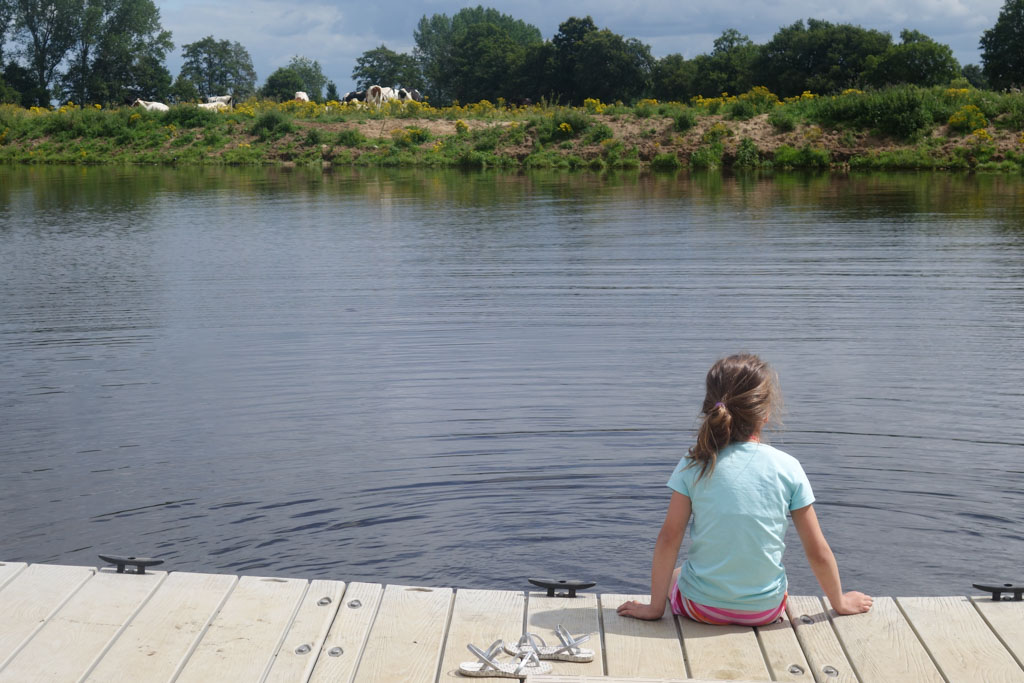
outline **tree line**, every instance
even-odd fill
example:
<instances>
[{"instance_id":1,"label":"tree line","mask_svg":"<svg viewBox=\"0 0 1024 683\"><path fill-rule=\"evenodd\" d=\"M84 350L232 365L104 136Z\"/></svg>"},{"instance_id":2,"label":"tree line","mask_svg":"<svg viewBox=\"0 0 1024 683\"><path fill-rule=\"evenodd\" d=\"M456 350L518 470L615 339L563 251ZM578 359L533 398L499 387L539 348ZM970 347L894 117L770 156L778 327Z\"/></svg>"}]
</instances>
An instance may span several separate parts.
<instances>
[{"instance_id":1,"label":"tree line","mask_svg":"<svg viewBox=\"0 0 1024 683\"><path fill-rule=\"evenodd\" d=\"M175 79L166 67L166 56L174 47L171 33L161 26L159 10L152 0L0 0L0 103L16 103L26 106L47 106L53 100L87 103L120 104L138 99L177 102L192 101L212 95L232 94L239 100L258 94L280 99L289 98L298 90L304 90L317 100L325 96L337 98L337 90L327 81L318 62L298 55L292 58L288 65L274 72L260 90L256 87L257 76L248 50L238 42L207 37L182 46L183 66Z\"/></svg>"},{"instance_id":2,"label":"tree line","mask_svg":"<svg viewBox=\"0 0 1024 683\"><path fill-rule=\"evenodd\" d=\"M917 30L902 30L897 43L888 32L811 18L782 27L763 45L734 29L726 29L714 42L711 52L688 59L678 53L655 59L645 43L598 27L591 17L572 17L563 22L550 40L544 40L536 27L496 10L480 7L464 9L450 17L443 14L422 17L415 30L412 54L399 54L382 45L359 56L352 77L361 85L374 82L395 83L427 91L435 105L502 97L507 100L540 99L579 106L585 98L629 102L643 97L686 102L695 96L716 97L725 92L742 94L758 84L785 98L807 91L830 95L851 88L879 88L899 84L930 86L964 78L974 87L1004 89L1024 86L1024 0L1007 0L994 26L980 38L982 65L960 65L948 45L939 43Z\"/></svg>"},{"instance_id":3,"label":"tree line","mask_svg":"<svg viewBox=\"0 0 1024 683\"><path fill-rule=\"evenodd\" d=\"M715 40L711 52L688 59L677 53L656 59L644 42L598 27L590 16L562 21L553 37L546 41L537 27L491 8L465 8L454 14L424 15L415 28L412 54L397 53L382 45L360 55L351 75L361 89L373 83L419 89L436 105L483 100L546 101L580 105L585 98L629 102L645 97L680 101L746 91L758 84L785 98L807 90L824 95L850 88L882 87L901 83L929 86L964 78L975 87L1005 89L1024 85L1024 0L1006 0L994 26L980 37L982 65L959 65L950 48L915 30L903 30L897 43L888 32L816 19L801 20L779 29L766 44L757 44L735 29L727 29ZM166 56L174 48L171 33L163 28L154 0L0 0L0 102L45 106L54 100L110 104L135 100L190 101L210 95L232 94L239 100L255 95L284 100L303 89L315 100L339 98L336 86L325 77L319 62L299 55L270 75L260 88L247 48L236 42L208 37L182 46L183 66L175 78L166 67Z\"/></svg>"}]
</instances>

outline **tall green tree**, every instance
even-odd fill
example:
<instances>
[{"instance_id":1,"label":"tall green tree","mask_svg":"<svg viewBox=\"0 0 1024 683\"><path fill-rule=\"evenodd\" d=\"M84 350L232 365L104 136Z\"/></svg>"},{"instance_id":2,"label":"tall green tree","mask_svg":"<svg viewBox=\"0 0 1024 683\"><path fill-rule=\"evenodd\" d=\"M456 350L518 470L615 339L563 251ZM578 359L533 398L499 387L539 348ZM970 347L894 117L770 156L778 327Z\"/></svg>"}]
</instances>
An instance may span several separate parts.
<instances>
[{"instance_id":1,"label":"tall green tree","mask_svg":"<svg viewBox=\"0 0 1024 683\"><path fill-rule=\"evenodd\" d=\"M13 29L15 16L15 6L13 0L0 0L0 69L7 62L4 58L6 40L9 32Z\"/></svg>"},{"instance_id":2,"label":"tall green tree","mask_svg":"<svg viewBox=\"0 0 1024 683\"><path fill-rule=\"evenodd\" d=\"M74 44L78 20L83 8L83 0L14 0L14 28L23 38L28 66L40 87L48 91L55 79L58 68ZM48 93L44 99L50 99Z\"/></svg>"},{"instance_id":3,"label":"tall green tree","mask_svg":"<svg viewBox=\"0 0 1024 683\"><path fill-rule=\"evenodd\" d=\"M179 74L172 84L170 91L169 99L176 103L194 102L200 98L198 89L193 82L186 77Z\"/></svg>"},{"instance_id":4,"label":"tall green tree","mask_svg":"<svg viewBox=\"0 0 1024 683\"><path fill-rule=\"evenodd\" d=\"M338 101L340 98L337 88L336 84L332 81L328 81L324 97L325 101Z\"/></svg>"},{"instance_id":5,"label":"tall green tree","mask_svg":"<svg viewBox=\"0 0 1024 683\"><path fill-rule=\"evenodd\" d=\"M919 31L904 29L901 33L901 44L890 46L882 55L871 55L866 58L863 77L866 84L879 87L901 83L928 86L947 84L960 75L961 69L949 46L938 43Z\"/></svg>"},{"instance_id":6,"label":"tall green tree","mask_svg":"<svg viewBox=\"0 0 1024 683\"><path fill-rule=\"evenodd\" d=\"M963 65L961 72L963 78L973 87L979 89L990 89L990 84L985 76L981 66L974 64Z\"/></svg>"},{"instance_id":7,"label":"tall green tree","mask_svg":"<svg viewBox=\"0 0 1024 683\"><path fill-rule=\"evenodd\" d=\"M446 103L452 100L454 58L454 47L460 36L471 26L479 24L492 24L517 45L525 46L542 42L541 31L534 26L493 9L478 6L474 8L464 8L451 17L444 14L424 15L418 23L414 33L415 48L413 52L422 73L424 89L430 93L433 102Z\"/></svg>"},{"instance_id":8,"label":"tall green tree","mask_svg":"<svg viewBox=\"0 0 1024 683\"><path fill-rule=\"evenodd\" d=\"M781 97L797 95L806 89L821 94L832 94L857 85L869 55L881 55L892 45L891 36L887 33L848 24L833 24L824 20L809 19L806 26L802 20L779 30L770 41L762 46L754 70L754 77L758 84L764 85Z\"/></svg>"},{"instance_id":9,"label":"tall green tree","mask_svg":"<svg viewBox=\"0 0 1024 683\"><path fill-rule=\"evenodd\" d=\"M168 96L171 84L171 75L164 64L167 54L173 47L170 33L161 27L159 11L152 0L85 0L85 6L76 30L76 38L69 65L62 78L62 93L77 102L124 102L137 98L162 100Z\"/></svg>"},{"instance_id":10,"label":"tall green tree","mask_svg":"<svg viewBox=\"0 0 1024 683\"><path fill-rule=\"evenodd\" d=\"M528 98L538 102L542 97L552 102L558 99L557 86L561 78L556 50L550 40L526 45L519 70L510 79L510 88L506 98L519 99Z\"/></svg>"},{"instance_id":11,"label":"tall green tree","mask_svg":"<svg viewBox=\"0 0 1024 683\"><path fill-rule=\"evenodd\" d=\"M81 104L85 102L87 86L96 45L102 37L104 16L108 3L104 0L83 0L77 24L72 27L73 37L73 45L69 51L71 62L63 78L62 94L64 99L71 99Z\"/></svg>"},{"instance_id":12,"label":"tall green tree","mask_svg":"<svg viewBox=\"0 0 1024 683\"><path fill-rule=\"evenodd\" d=\"M736 94L746 92L754 85L753 78L754 66L759 54L759 48L745 35L731 28L726 30L714 41L711 53L694 57L695 76L694 83L695 93L708 97L716 97L725 92Z\"/></svg>"},{"instance_id":13,"label":"tall green tree","mask_svg":"<svg viewBox=\"0 0 1024 683\"><path fill-rule=\"evenodd\" d=\"M19 104L21 100L21 94L14 88L6 83L6 82L2 76L0 76L0 104Z\"/></svg>"},{"instance_id":14,"label":"tall green tree","mask_svg":"<svg viewBox=\"0 0 1024 683\"><path fill-rule=\"evenodd\" d=\"M674 52L656 61L652 73L652 95L657 99L667 101L677 101L686 102L697 93L695 85L697 73L695 64L693 60L687 60L680 54Z\"/></svg>"},{"instance_id":15,"label":"tall green tree","mask_svg":"<svg viewBox=\"0 0 1024 683\"><path fill-rule=\"evenodd\" d=\"M598 30L590 15L583 18L571 17L561 23L551 41L555 55L555 80L551 85L561 100L571 103L580 103L585 97L578 87L577 76L579 72L578 65L585 40Z\"/></svg>"},{"instance_id":16,"label":"tall green tree","mask_svg":"<svg viewBox=\"0 0 1024 683\"><path fill-rule=\"evenodd\" d=\"M238 100L245 99L255 93L256 74L248 51L240 43L223 40L217 41L211 35L200 40L182 46L184 60L179 77L184 77L193 83L202 97L231 94Z\"/></svg>"},{"instance_id":17,"label":"tall green tree","mask_svg":"<svg viewBox=\"0 0 1024 683\"><path fill-rule=\"evenodd\" d=\"M306 92L312 101L323 101L323 90L327 80L318 61L297 55L292 57L286 66L299 75L303 87L298 89Z\"/></svg>"},{"instance_id":18,"label":"tall green tree","mask_svg":"<svg viewBox=\"0 0 1024 683\"><path fill-rule=\"evenodd\" d=\"M982 66L984 75L993 88L1001 89L1024 86L1024 0L1006 0L993 27L985 31L980 40Z\"/></svg>"},{"instance_id":19,"label":"tall green tree","mask_svg":"<svg viewBox=\"0 0 1024 683\"><path fill-rule=\"evenodd\" d=\"M485 99L493 101L500 97L509 97L510 75L519 72L525 47L516 43L505 31L492 23L482 23L469 26L457 35L453 47L452 71L449 75L449 85L452 98L460 102L473 102Z\"/></svg>"},{"instance_id":20,"label":"tall green tree","mask_svg":"<svg viewBox=\"0 0 1024 683\"><path fill-rule=\"evenodd\" d=\"M49 102L49 91L37 81L30 70L16 62L10 61L3 72L3 78L9 87L16 91L20 96L20 103L23 107L38 106L47 106Z\"/></svg>"},{"instance_id":21,"label":"tall green tree","mask_svg":"<svg viewBox=\"0 0 1024 683\"><path fill-rule=\"evenodd\" d=\"M630 101L639 97L650 90L654 61L648 46L635 39L626 39L608 29L588 32L580 42L575 55L573 93L572 103L579 104L586 98L596 98L606 102L618 100Z\"/></svg>"},{"instance_id":22,"label":"tall green tree","mask_svg":"<svg viewBox=\"0 0 1024 683\"><path fill-rule=\"evenodd\" d=\"M356 65L352 72L352 77L360 90L375 84L391 87L396 86L421 89L425 87L416 58L408 54L395 52L383 45L365 52L356 60Z\"/></svg>"},{"instance_id":23,"label":"tall green tree","mask_svg":"<svg viewBox=\"0 0 1024 683\"><path fill-rule=\"evenodd\" d=\"M305 86L303 79L297 71L290 67L280 67L269 76L260 93L263 97L280 101L285 101L293 99L295 92L303 90Z\"/></svg>"}]
</instances>

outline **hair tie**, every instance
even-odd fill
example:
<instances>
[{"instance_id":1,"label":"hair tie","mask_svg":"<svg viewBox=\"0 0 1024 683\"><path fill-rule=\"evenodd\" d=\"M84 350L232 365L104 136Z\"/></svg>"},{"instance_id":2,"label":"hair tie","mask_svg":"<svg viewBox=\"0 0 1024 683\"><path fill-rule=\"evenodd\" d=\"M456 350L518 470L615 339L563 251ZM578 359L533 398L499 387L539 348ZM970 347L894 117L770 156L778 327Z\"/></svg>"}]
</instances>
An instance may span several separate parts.
<instances>
[{"instance_id":1,"label":"hair tie","mask_svg":"<svg viewBox=\"0 0 1024 683\"><path fill-rule=\"evenodd\" d=\"M723 402L716 402L714 406L714 408L723 407L724 409L725 405Z\"/></svg>"}]
</instances>

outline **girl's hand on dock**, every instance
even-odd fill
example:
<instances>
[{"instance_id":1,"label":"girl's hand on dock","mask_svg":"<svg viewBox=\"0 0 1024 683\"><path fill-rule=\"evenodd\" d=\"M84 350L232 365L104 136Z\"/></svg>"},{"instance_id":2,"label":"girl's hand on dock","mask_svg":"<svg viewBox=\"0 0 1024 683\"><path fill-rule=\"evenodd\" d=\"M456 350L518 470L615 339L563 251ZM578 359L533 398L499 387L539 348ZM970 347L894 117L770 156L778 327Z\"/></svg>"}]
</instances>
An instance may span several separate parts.
<instances>
[{"instance_id":1,"label":"girl's hand on dock","mask_svg":"<svg viewBox=\"0 0 1024 683\"><path fill-rule=\"evenodd\" d=\"M843 594L839 605L832 605L837 613L843 615L863 613L869 611L873 603L873 598L858 591L851 591Z\"/></svg>"},{"instance_id":2,"label":"girl's hand on dock","mask_svg":"<svg viewBox=\"0 0 1024 683\"><path fill-rule=\"evenodd\" d=\"M624 616L645 620L657 620L661 618L664 612L664 605L660 608L654 605L635 601L629 601L624 603L617 608L617 615Z\"/></svg>"}]
</instances>

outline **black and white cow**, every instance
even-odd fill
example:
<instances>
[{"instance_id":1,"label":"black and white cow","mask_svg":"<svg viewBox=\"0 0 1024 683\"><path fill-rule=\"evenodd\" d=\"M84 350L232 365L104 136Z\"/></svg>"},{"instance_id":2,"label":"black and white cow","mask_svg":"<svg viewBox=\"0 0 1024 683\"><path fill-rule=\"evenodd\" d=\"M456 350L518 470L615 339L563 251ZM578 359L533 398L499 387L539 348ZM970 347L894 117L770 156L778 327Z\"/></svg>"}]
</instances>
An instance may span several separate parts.
<instances>
[{"instance_id":1,"label":"black and white cow","mask_svg":"<svg viewBox=\"0 0 1024 683\"><path fill-rule=\"evenodd\" d=\"M408 101L412 101L421 102L423 98L421 93L416 89L412 89L400 88L397 93L398 99L403 102Z\"/></svg>"}]
</instances>

